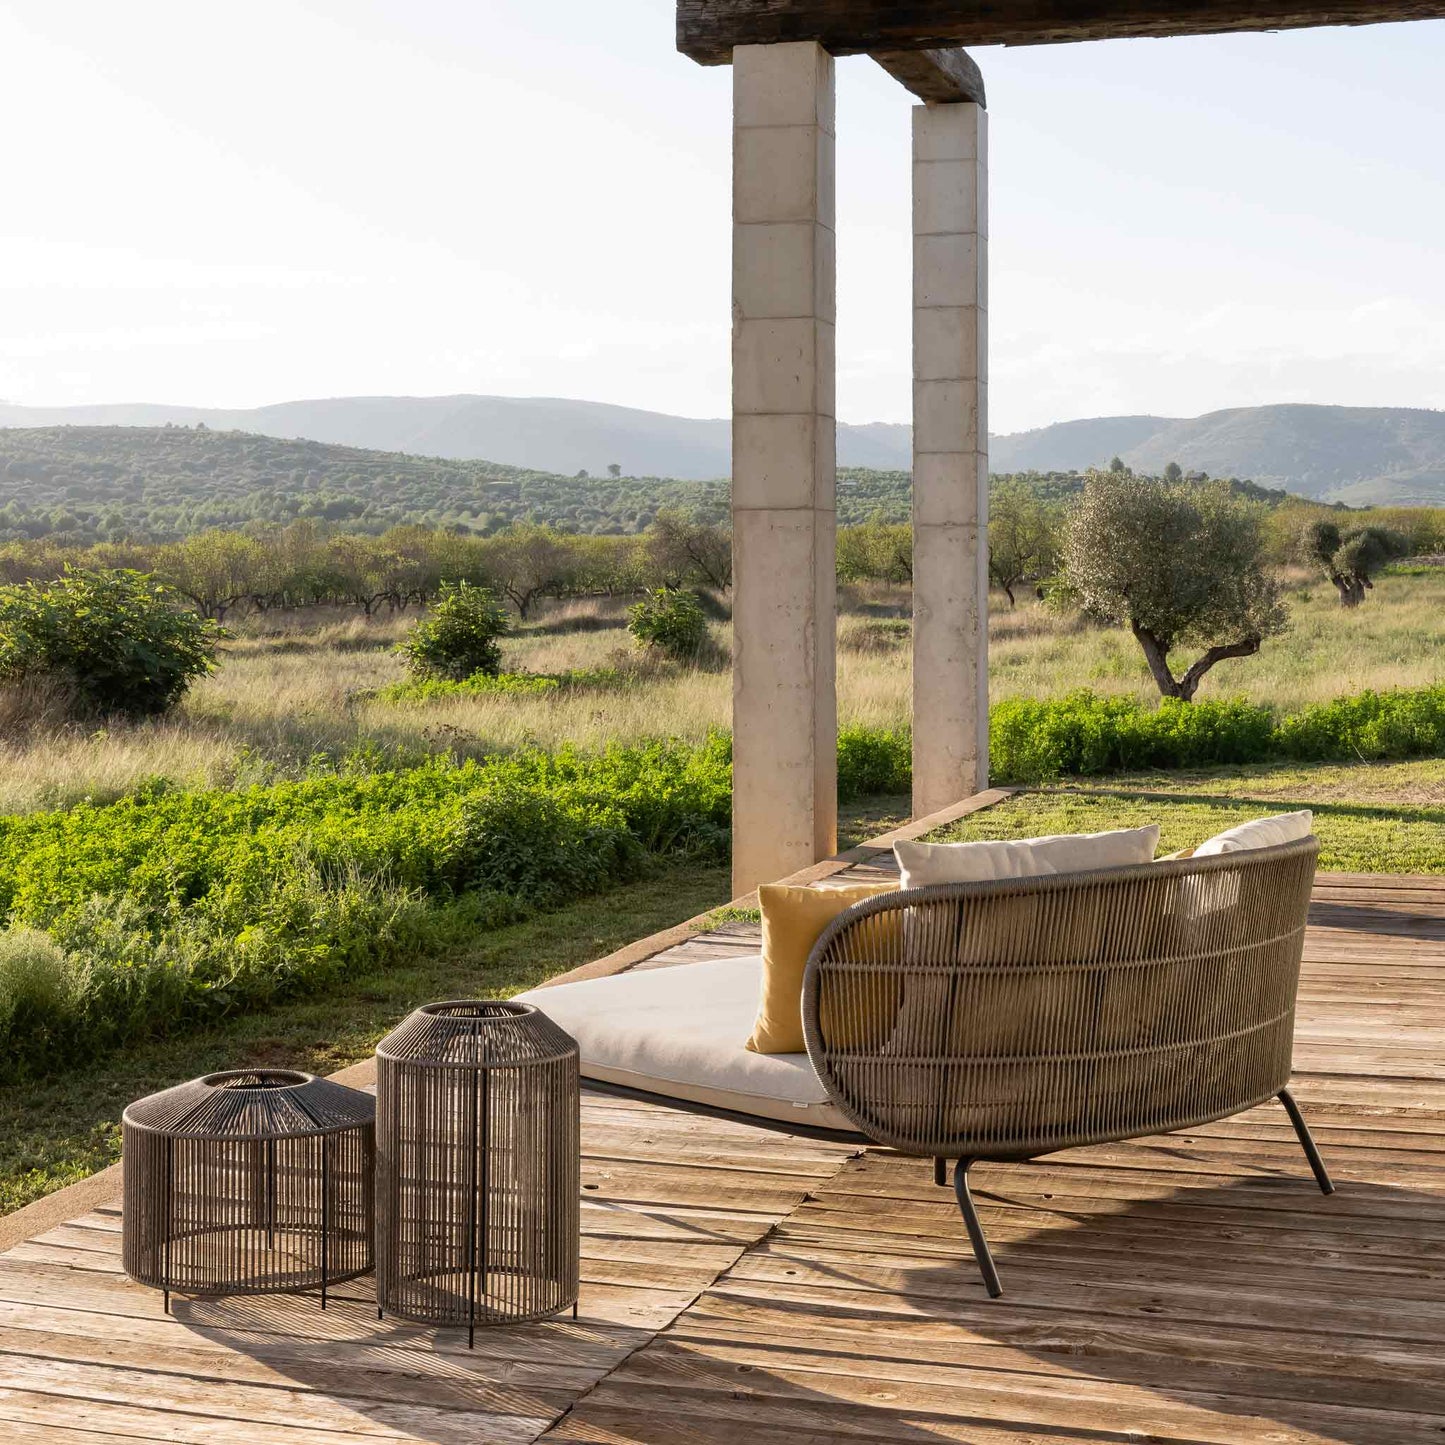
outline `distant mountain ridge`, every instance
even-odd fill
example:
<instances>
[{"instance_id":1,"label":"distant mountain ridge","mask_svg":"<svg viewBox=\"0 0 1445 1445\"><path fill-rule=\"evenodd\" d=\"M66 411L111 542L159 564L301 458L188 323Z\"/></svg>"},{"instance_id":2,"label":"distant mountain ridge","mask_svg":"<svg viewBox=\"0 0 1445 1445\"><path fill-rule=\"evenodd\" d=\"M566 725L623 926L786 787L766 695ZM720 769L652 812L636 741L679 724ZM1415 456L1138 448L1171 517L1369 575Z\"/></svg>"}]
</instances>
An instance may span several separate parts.
<instances>
[{"instance_id":1,"label":"distant mountain ridge","mask_svg":"<svg viewBox=\"0 0 1445 1445\"><path fill-rule=\"evenodd\" d=\"M0 404L0 427L197 425L427 457L480 461L564 475L586 470L598 476L614 463L625 475L701 480L725 477L730 469L730 427L725 419L691 419L600 403L560 399L460 395L444 397L352 397L290 402L252 409L173 407L149 404L38 408ZM1445 504L1445 412L1402 408L1366 408L1286 404L1224 410L1189 419L1139 415L1076 420L990 439L993 471L1069 471L1105 464L1115 455L1141 471L1158 472L1170 461L1214 475L1238 477L1319 499L1352 503ZM902 471L910 467L910 430L902 424L838 425L838 465Z\"/></svg>"}]
</instances>

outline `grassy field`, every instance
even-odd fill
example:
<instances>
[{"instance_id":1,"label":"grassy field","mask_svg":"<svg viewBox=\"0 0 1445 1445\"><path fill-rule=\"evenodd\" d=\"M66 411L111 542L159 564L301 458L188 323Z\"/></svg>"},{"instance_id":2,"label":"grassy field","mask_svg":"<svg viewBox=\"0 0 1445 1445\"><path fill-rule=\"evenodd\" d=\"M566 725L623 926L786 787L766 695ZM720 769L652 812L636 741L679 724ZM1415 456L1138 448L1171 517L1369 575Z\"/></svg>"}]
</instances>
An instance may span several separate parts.
<instances>
[{"instance_id":1,"label":"grassy field","mask_svg":"<svg viewBox=\"0 0 1445 1445\"><path fill-rule=\"evenodd\" d=\"M86 797L112 799L157 776L185 786L229 785L303 774L321 758L339 759L358 750L406 758L443 750L471 757L533 741L548 748L567 740L586 746L664 734L695 740L729 721L731 686L727 672L644 666L624 627L626 599L598 599L556 605L519 627L505 643L507 669L551 673L614 667L625 673L621 686L531 696L455 697L408 703L380 701L369 695L403 677L393 647L415 617L264 616L239 622L216 673L200 683L172 719L100 731L73 730L0 741L0 813L64 806ZM1223 663L1207 678L1200 697L1242 696L1287 710L1348 691L1422 685L1440 680L1445 568L1424 575L1384 577L1364 607L1349 613L1338 606L1331 589L1299 581L1292 591L1293 632L1267 644L1261 656ZM1135 642L1120 628L1100 628L1032 601L1012 610L997 604L990 622L992 698L1050 697L1082 687L1149 700L1156 696ZM907 592L901 588L845 588L838 626L840 721L892 727L908 722L910 656ZM727 624L713 624L719 645L729 643Z\"/></svg>"}]
</instances>

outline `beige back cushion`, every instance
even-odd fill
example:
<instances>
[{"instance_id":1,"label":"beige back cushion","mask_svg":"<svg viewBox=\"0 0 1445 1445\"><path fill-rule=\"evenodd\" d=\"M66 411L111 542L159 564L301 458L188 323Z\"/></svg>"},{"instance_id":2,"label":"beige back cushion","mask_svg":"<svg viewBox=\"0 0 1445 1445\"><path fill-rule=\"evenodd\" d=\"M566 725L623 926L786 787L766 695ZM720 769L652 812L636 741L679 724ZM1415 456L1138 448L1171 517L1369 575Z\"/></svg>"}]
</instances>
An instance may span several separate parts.
<instances>
[{"instance_id":1,"label":"beige back cushion","mask_svg":"<svg viewBox=\"0 0 1445 1445\"><path fill-rule=\"evenodd\" d=\"M1027 839L938 844L899 841L894 847L904 889L940 884L1003 880L1131 866L1151 862L1158 845L1160 831L1157 824L1139 828L1078 835L1059 835Z\"/></svg>"},{"instance_id":2,"label":"beige back cushion","mask_svg":"<svg viewBox=\"0 0 1445 1445\"><path fill-rule=\"evenodd\" d=\"M1312 829L1312 813L1309 809L1248 821L1219 833L1193 849L1192 856L1198 857L1218 855L1277 845L1299 840L1310 836Z\"/></svg>"}]
</instances>

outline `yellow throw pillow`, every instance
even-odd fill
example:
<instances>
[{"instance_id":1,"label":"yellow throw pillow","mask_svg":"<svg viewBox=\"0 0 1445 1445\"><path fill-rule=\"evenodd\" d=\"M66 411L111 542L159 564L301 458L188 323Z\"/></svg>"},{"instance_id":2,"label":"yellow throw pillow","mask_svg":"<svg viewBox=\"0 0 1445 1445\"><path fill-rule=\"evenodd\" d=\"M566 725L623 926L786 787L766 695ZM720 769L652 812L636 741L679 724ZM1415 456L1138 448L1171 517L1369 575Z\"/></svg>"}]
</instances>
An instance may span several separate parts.
<instances>
[{"instance_id":1,"label":"yellow throw pillow","mask_svg":"<svg viewBox=\"0 0 1445 1445\"><path fill-rule=\"evenodd\" d=\"M762 923L762 980L758 1016L746 1047L756 1053L799 1053L805 1050L801 1013L803 979L808 956L827 925L854 903L898 889L898 883L890 881L820 888L767 883L759 888Z\"/></svg>"}]
</instances>

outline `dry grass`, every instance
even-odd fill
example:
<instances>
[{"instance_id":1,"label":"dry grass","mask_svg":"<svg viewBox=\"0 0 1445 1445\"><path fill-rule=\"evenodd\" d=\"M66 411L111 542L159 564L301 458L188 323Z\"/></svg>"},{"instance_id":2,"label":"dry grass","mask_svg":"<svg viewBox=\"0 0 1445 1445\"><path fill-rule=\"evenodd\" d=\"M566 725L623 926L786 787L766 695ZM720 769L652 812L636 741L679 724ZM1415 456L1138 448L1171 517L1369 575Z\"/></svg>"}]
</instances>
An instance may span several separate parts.
<instances>
[{"instance_id":1,"label":"dry grass","mask_svg":"<svg viewBox=\"0 0 1445 1445\"><path fill-rule=\"evenodd\" d=\"M416 614L367 620L322 608L311 614L267 615L235 623L219 670L196 687L174 719L106 730L9 727L0 732L0 812L67 805L87 796L108 800L158 776L182 785L223 785L303 772L319 754L337 759L361 746L409 754L442 750L470 756L523 744L600 746L611 740L661 735L698 739L729 722L732 689L727 672L668 670L604 690L525 696L451 698L412 704L375 702L364 695L403 676L393 648ZM1441 681L1444 575L1383 578L1365 606L1351 613L1339 608L1330 589L1297 581L1292 591L1293 630L1254 658L1223 663L1206 681L1202 696L1243 696L1287 709L1364 687L1420 686ZM990 625L992 697L1051 696L1079 687L1152 699L1155 695L1137 646L1123 629L1094 627L1030 601L1013 610L997 605ZM906 589L875 585L842 589L837 678L842 722L893 727L908 721L910 677ZM571 601L542 611L505 641L507 668L552 673L609 667L636 659L624 625L627 599ZM713 623L713 635L721 648L730 643L730 625Z\"/></svg>"}]
</instances>

